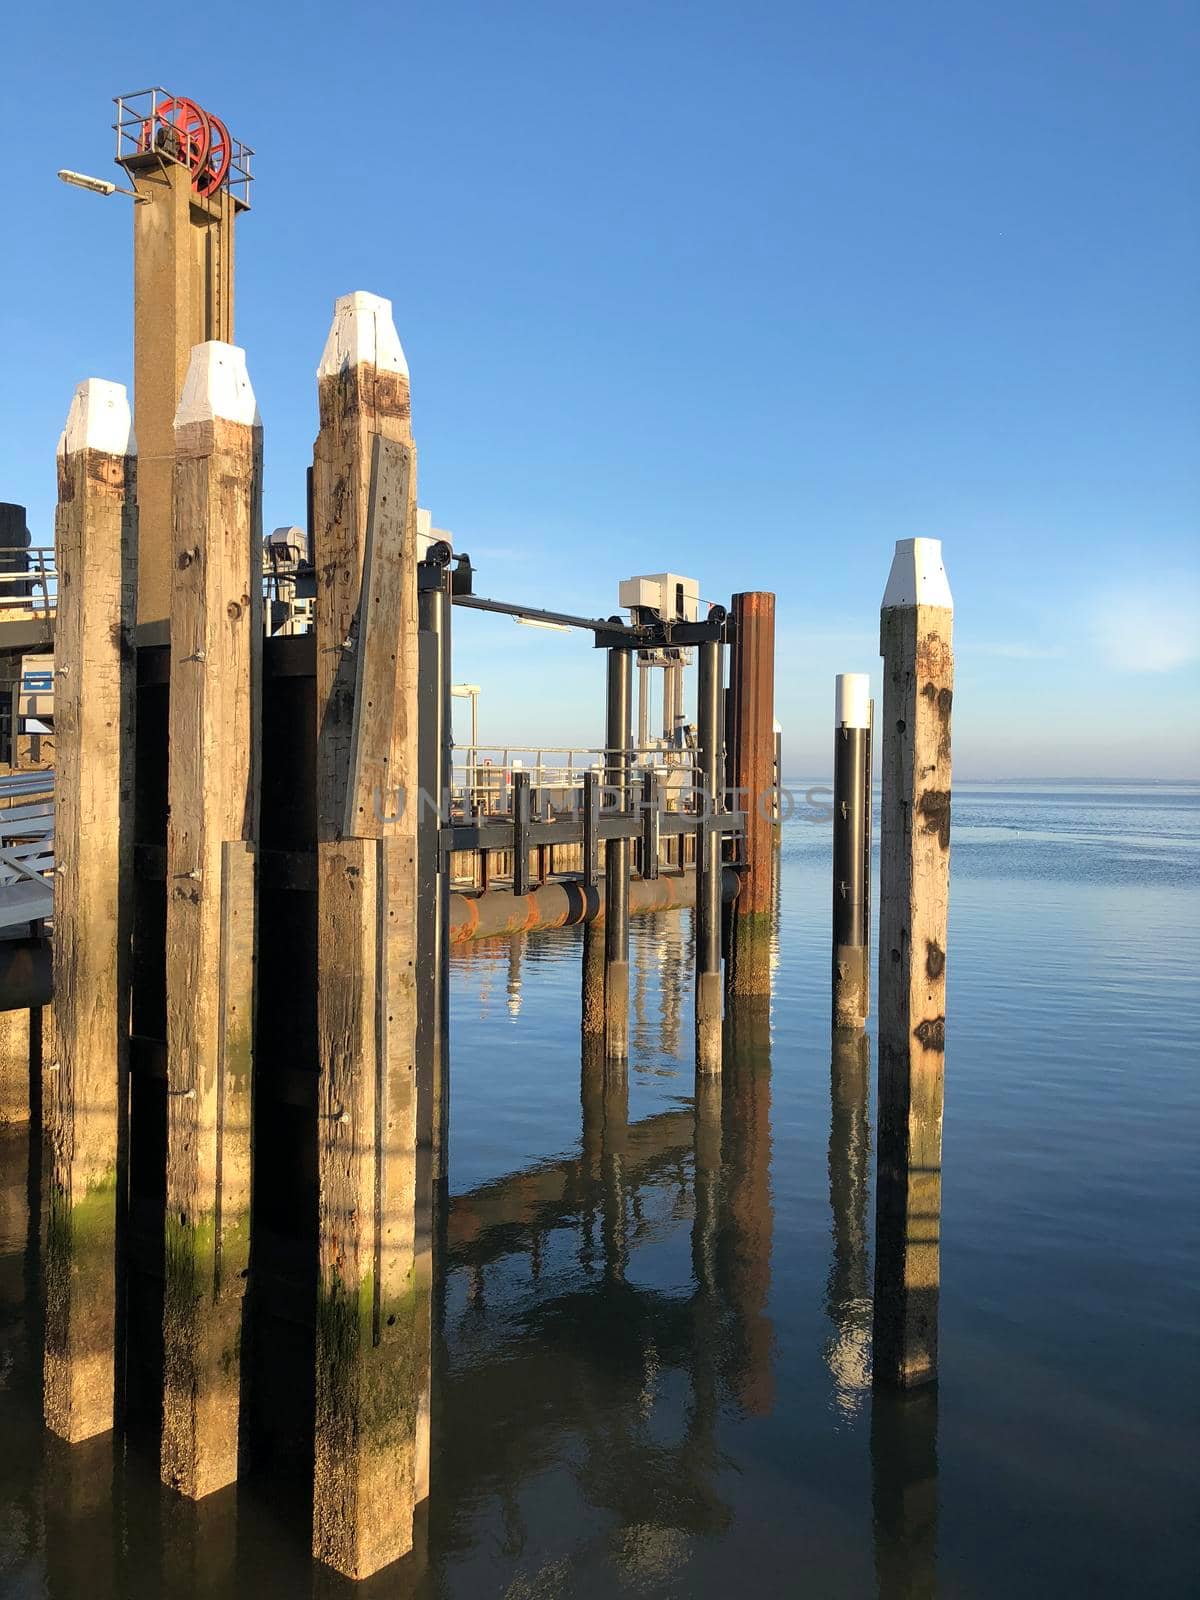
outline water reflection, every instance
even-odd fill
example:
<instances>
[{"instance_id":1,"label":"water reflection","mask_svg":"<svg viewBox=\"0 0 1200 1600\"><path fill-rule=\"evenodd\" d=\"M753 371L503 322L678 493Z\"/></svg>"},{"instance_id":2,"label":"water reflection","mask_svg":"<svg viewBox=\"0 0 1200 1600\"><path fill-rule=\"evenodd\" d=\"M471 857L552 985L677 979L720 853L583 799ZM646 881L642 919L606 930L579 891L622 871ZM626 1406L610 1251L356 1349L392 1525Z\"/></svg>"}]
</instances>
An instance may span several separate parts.
<instances>
[{"instance_id":1,"label":"water reflection","mask_svg":"<svg viewBox=\"0 0 1200 1600\"><path fill-rule=\"evenodd\" d=\"M763 1016L744 1021L723 1078L701 1082L694 1100L631 1121L628 1072L585 1041L581 1056L581 1137L579 1154L517 1172L455 1199L448 1218L444 1339L449 1357L441 1396L435 1480L455 1486L430 1509L435 1538L451 1546L480 1533L481 1504L507 1557L519 1558L529 1537L529 1501L548 1466L569 1462L572 1487L586 1505L585 1525L602 1513L613 1519L606 1557L631 1586L661 1583L688 1566L699 1540L727 1531L734 1515L724 1482L717 1424L725 1410L768 1416L774 1400L773 1335L767 1307L772 1243L769 1020ZM682 1280L643 1267L644 1253L669 1249L682 1224L690 1227L690 1270ZM543 1564L540 1580L555 1585Z\"/></svg>"},{"instance_id":2,"label":"water reflection","mask_svg":"<svg viewBox=\"0 0 1200 1600\"><path fill-rule=\"evenodd\" d=\"M780 1383L771 1300L776 1211L772 1177L772 1018L766 1002L731 1004L723 1076L693 1084L689 1072L670 1099L662 1037L647 1064L615 1065L585 1040L579 1051L578 1143L572 1151L504 1175L453 1198L442 1215L435 1337L433 1499L417 1521L413 1556L357 1588L310 1564L304 1519L278 1497L275 1479L247 1482L196 1507L162 1489L152 1462L105 1439L73 1451L40 1433L33 1404L0 1460L0 1587L61 1599L139 1595L436 1597L479 1594L728 1593L728 1582L708 1567L714 1551L745 1537L746 1507L730 1427L752 1421L759 1440L791 1440L796 1378ZM828 1201L832 1223L823 1301L831 1332L823 1347L838 1421L866 1461L870 1339L868 1047L862 1035L835 1038L829 1077ZM881 1596L932 1594L936 1568L936 1396L876 1394L869 1413L875 1567ZM687 917L664 912L634 954L643 1029L687 1039ZM12 1304L35 1316L9 1246L0 1277L0 1357L36 1397L35 1351ZM481 985L498 973L511 1006L529 998L547 952L521 937L476 962ZM32 1234L25 1189L3 1190L7 1231L20 1233L26 1263ZM17 1436L37 1452L37 1470L7 1465Z\"/></svg>"},{"instance_id":3,"label":"water reflection","mask_svg":"<svg viewBox=\"0 0 1200 1600\"><path fill-rule=\"evenodd\" d=\"M864 1030L834 1029L831 1056L830 1127L828 1154L829 1195L832 1220L832 1249L825 1304L833 1330L826 1347L826 1359L834 1384L834 1407L845 1421L856 1418L870 1389L870 1353L872 1308L869 1266L870 1129L868 1112L870 1059L870 1041Z\"/></svg>"},{"instance_id":4,"label":"water reflection","mask_svg":"<svg viewBox=\"0 0 1200 1600\"><path fill-rule=\"evenodd\" d=\"M924 1600L937 1594L938 1470L937 1451L938 1402L936 1385L911 1392L877 1386L872 1395L871 1422L872 1511L877 1592L880 1600Z\"/></svg>"}]
</instances>

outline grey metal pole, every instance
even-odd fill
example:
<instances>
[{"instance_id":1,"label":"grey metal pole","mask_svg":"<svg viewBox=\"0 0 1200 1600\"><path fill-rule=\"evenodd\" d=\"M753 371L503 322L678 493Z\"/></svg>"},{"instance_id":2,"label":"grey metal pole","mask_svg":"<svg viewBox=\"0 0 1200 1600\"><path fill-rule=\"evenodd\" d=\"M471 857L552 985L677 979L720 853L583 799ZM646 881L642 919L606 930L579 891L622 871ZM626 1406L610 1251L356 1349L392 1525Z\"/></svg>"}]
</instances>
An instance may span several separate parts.
<instances>
[{"instance_id":1,"label":"grey metal pole","mask_svg":"<svg viewBox=\"0 0 1200 1600\"><path fill-rule=\"evenodd\" d=\"M628 1055L629 938L629 872L631 841L627 839L609 839L606 846L605 979L606 1052L610 1060L624 1060ZM607 692L606 785L619 798L621 811L627 809L631 699L630 653L627 649L616 648L609 651Z\"/></svg>"},{"instance_id":2,"label":"grey metal pole","mask_svg":"<svg viewBox=\"0 0 1200 1600\"><path fill-rule=\"evenodd\" d=\"M722 1051L721 932L721 838L705 825L698 831L696 909L696 1045L698 1074L720 1072ZM705 812L721 809L724 684L723 645L709 640L699 645L698 724L698 787L703 787Z\"/></svg>"},{"instance_id":3,"label":"grey metal pole","mask_svg":"<svg viewBox=\"0 0 1200 1600\"><path fill-rule=\"evenodd\" d=\"M835 714L832 930L832 995L834 1022L839 1027L861 1028L868 1014L869 910L871 738L870 682L867 674L841 674L836 677Z\"/></svg>"},{"instance_id":4,"label":"grey metal pole","mask_svg":"<svg viewBox=\"0 0 1200 1600\"><path fill-rule=\"evenodd\" d=\"M444 566L428 559L418 568L418 695L419 717L418 754L418 878L417 1049L428 1054L432 1064L430 1106L418 1115L431 1148L432 1176L438 1182L445 1174L448 1110L449 865L440 852L439 827L448 817L451 776L451 655L449 643L450 611Z\"/></svg>"},{"instance_id":5,"label":"grey metal pole","mask_svg":"<svg viewBox=\"0 0 1200 1600\"><path fill-rule=\"evenodd\" d=\"M650 665L648 661L639 658L638 665L639 686L638 691L638 729L637 746L640 751L644 751L649 743L649 719Z\"/></svg>"}]
</instances>

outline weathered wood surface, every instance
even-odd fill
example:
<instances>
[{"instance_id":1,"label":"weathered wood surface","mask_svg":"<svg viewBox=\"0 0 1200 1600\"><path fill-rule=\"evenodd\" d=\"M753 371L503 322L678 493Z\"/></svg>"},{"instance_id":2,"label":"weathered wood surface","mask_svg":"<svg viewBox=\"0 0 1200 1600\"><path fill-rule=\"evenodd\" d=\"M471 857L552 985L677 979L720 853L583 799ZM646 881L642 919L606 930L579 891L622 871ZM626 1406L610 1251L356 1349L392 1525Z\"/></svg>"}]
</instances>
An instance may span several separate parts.
<instances>
[{"instance_id":1,"label":"weathered wood surface","mask_svg":"<svg viewBox=\"0 0 1200 1600\"><path fill-rule=\"evenodd\" d=\"M164 1320L163 1481L197 1499L233 1481L237 1475L242 1307L249 1256L251 1099L256 842L258 834L262 642L261 523L262 436L242 353L228 344L197 345L176 420L175 518L171 624L166 943L168 1133Z\"/></svg>"},{"instance_id":2,"label":"weathered wood surface","mask_svg":"<svg viewBox=\"0 0 1200 1600\"><path fill-rule=\"evenodd\" d=\"M416 1060L416 853L417 713L416 466L411 436L408 374L387 301L359 293L339 301L318 375L320 430L314 449L313 489L317 651L319 1256L316 1431L313 1540L315 1556L349 1577L366 1577L411 1548L413 1507L427 1492L431 1258L427 1159L418 1163L417 1128L431 1126L431 1062ZM348 802L356 720L360 729L359 769L373 790L384 723L355 693L374 693L390 654L396 663L381 811L347 834ZM401 548L381 558L378 579L366 570L370 466L377 436L399 472L389 490L404 506ZM370 636L370 661L358 662L365 636ZM376 613L363 631L363 600ZM370 751L362 749L362 732L370 726Z\"/></svg>"},{"instance_id":3,"label":"weathered wood surface","mask_svg":"<svg viewBox=\"0 0 1200 1600\"><path fill-rule=\"evenodd\" d=\"M950 852L952 658L952 605L936 541L917 540L898 545L897 561L918 562L920 585L900 586L895 593L906 603L885 604L881 616L884 693L880 744L882 785L879 950L879 1104L874 1337L874 1371L878 1381L908 1388L936 1378L945 1030L945 982ZM944 604L917 603L909 596L932 594Z\"/></svg>"},{"instance_id":4,"label":"weathered wood surface","mask_svg":"<svg viewBox=\"0 0 1200 1600\"><path fill-rule=\"evenodd\" d=\"M57 1038L43 1063L44 1107L52 1149L48 1204L44 1397L46 1423L59 1436L74 1442L108 1430L113 1422L116 1317L115 1244L126 1132L134 714L134 643L137 561L136 464L124 387L91 379L77 391L58 456L59 494L55 531L59 586L56 655L56 725L58 748L53 958Z\"/></svg>"},{"instance_id":5,"label":"weathered wood surface","mask_svg":"<svg viewBox=\"0 0 1200 1600\"><path fill-rule=\"evenodd\" d=\"M378 435L373 436L361 599L353 635L355 676L346 805L342 831L345 837L382 837L385 817L398 808L393 786L389 790L401 631L399 624L404 601L404 548L406 536L414 524L416 464L413 446Z\"/></svg>"},{"instance_id":6,"label":"weathered wood surface","mask_svg":"<svg viewBox=\"0 0 1200 1600\"><path fill-rule=\"evenodd\" d=\"M741 852L746 866L734 916L733 943L728 969L729 988L740 994L769 995L771 983L770 947L777 829L772 817L775 754L774 711L775 595L769 592L750 592L733 595L732 610L734 629L730 663L728 785L732 793L731 805L746 811L746 835Z\"/></svg>"}]
</instances>

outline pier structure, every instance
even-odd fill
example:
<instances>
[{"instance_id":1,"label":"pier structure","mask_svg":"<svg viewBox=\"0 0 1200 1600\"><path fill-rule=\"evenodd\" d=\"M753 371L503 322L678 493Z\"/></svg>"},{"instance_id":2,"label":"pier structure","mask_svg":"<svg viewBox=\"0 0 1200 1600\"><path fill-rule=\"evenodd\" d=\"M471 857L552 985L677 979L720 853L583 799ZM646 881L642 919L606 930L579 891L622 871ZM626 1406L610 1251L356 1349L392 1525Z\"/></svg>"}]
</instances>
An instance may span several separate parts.
<instances>
[{"instance_id":1,"label":"pier structure","mask_svg":"<svg viewBox=\"0 0 1200 1600\"><path fill-rule=\"evenodd\" d=\"M52 1122L62 1152L62 1216L48 1280L46 1424L67 1438L96 1434L120 1420L157 1428L163 1481L199 1501L244 1471L249 1437L286 1438L276 1368L309 1371L314 1555L347 1577L364 1577L406 1554L417 1509L429 1495L430 1358L435 1202L444 1174L449 1099L447 990L450 940L582 921L588 928L592 988L602 988L601 1117L621 1098L629 1047L628 917L656 907L697 906L698 1072L712 1076L721 1061L721 913L740 891L747 814L726 795L722 662L733 635L726 607L687 622L647 615L566 619L608 654L608 712L600 773L508 766L499 800L456 783L450 734L453 610L529 611L477 594L469 558L419 524L409 374L387 301L361 291L338 300L317 378L320 419L312 476L313 628L266 633L262 549L262 431L244 352L220 339L196 344L175 411L169 624L135 623L138 523L133 445L60 476L58 672L107 710L103 741L67 710L62 730L72 765L60 781L59 955L55 1001L62 1072ZM641 651L696 650L702 681L697 728L685 725L677 756L638 749L632 733L632 671ZM105 923L91 921L89 891L73 876L76 786L103 803ZM113 599L81 620L70 597L98 584L101 556ZM81 556L72 521L95 502L98 532ZM112 977L83 990L78 951ZM93 402L118 390L92 379L80 391ZM123 779L96 794L101 765ZM69 930L99 930L83 947Z\"/></svg>"},{"instance_id":2,"label":"pier structure","mask_svg":"<svg viewBox=\"0 0 1200 1600\"><path fill-rule=\"evenodd\" d=\"M419 507L412 382L388 300L360 291L339 298L317 370L318 429L308 487L308 559L291 557L283 624L262 551L262 432L245 352L211 331L232 332L232 225L249 189L234 193L211 117L187 100L152 98L122 159L134 182L140 373L161 352L132 406L165 450L146 493L123 390L93 378L78 389L60 447L54 675L61 706L53 1008L38 1032L53 1153L47 1268L45 1422L67 1442L121 1427L156 1435L163 1481L192 1502L297 1451L310 1462L313 1555L348 1578L364 1578L407 1555L430 1482L432 1296L445 1202L450 1094L449 962L452 943L583 923L581 1005L584 1158L618 1182L627 1142L631 915L691 907L696 1084L694 1252L701 1318L717 1308L716 1224L726 1168L734 1168L727 1204L751 1226L768 1200L769 1024L782 775L774 699L774 595L751 590L700 610L699 585L669 573L625 580L624 615L582 617L479 594L470 556ZM905 1387L934 1376L948 859L952 609L936 540L899 544L880 620L884 678L875 1378ZM476 610L578 630L607 655L604 740L580 761L481 764L476 732L461 782L452 741L453 617ZM870 739L857 712L838 723L846 744L844 868L847 1019L867 1014ZM762 1249L734 1266L744 1307L765 1305L767 1276ZM769 1374L753 1313L750 1408L765 1405ZM663 670L663 736L649 735L652 669ZM607 1204L610 1270L621 1271L621 1207ZM157 321L145 308L169 294L192 309ZM162 436L161 374L171 373L169 449ZM696 721L686 721L684 680L695 663ZM725 1077L727 1034L737 1041L738 1079ZM182 329L204 335L172 366ZM51 1000L27 975L22 1003Z\"/></svg>"}]
</instances>

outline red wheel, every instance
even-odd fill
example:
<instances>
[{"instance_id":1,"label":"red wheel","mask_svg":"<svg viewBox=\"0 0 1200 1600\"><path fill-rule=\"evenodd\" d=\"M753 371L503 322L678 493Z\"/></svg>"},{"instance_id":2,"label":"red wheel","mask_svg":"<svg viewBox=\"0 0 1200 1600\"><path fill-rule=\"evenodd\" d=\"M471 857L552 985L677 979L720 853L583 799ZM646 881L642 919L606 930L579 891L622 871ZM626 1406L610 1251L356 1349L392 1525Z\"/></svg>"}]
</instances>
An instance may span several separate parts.
<instances>
[{"instance_id":1,"label":"red wheel","mask_svg":"<svg viewBox=\"0 0 1200 1600\"><path fill-rule=\"evenodd\" d=\"M218 189L228 173L231 157L231 143L227 128L221 119L210 113L205 113L210 127L210 144L207 159L194 178L193 186L198 193L205 196L212 194Z\"/></svg>"},{"instance_id":2,"label":"red wheel","mask_svg":"<svg viewBox=\"0 0 1200 1600\"><path fill-rule=\"evenodd\" d=\"M160 149L192 171L194 184L197 176L203 169L209 157L212 133L210 121L203 109L185 97L167 97L156 105L153 116L142 123L139 145L140 150Z\"/></svg>"}]
</instances>

